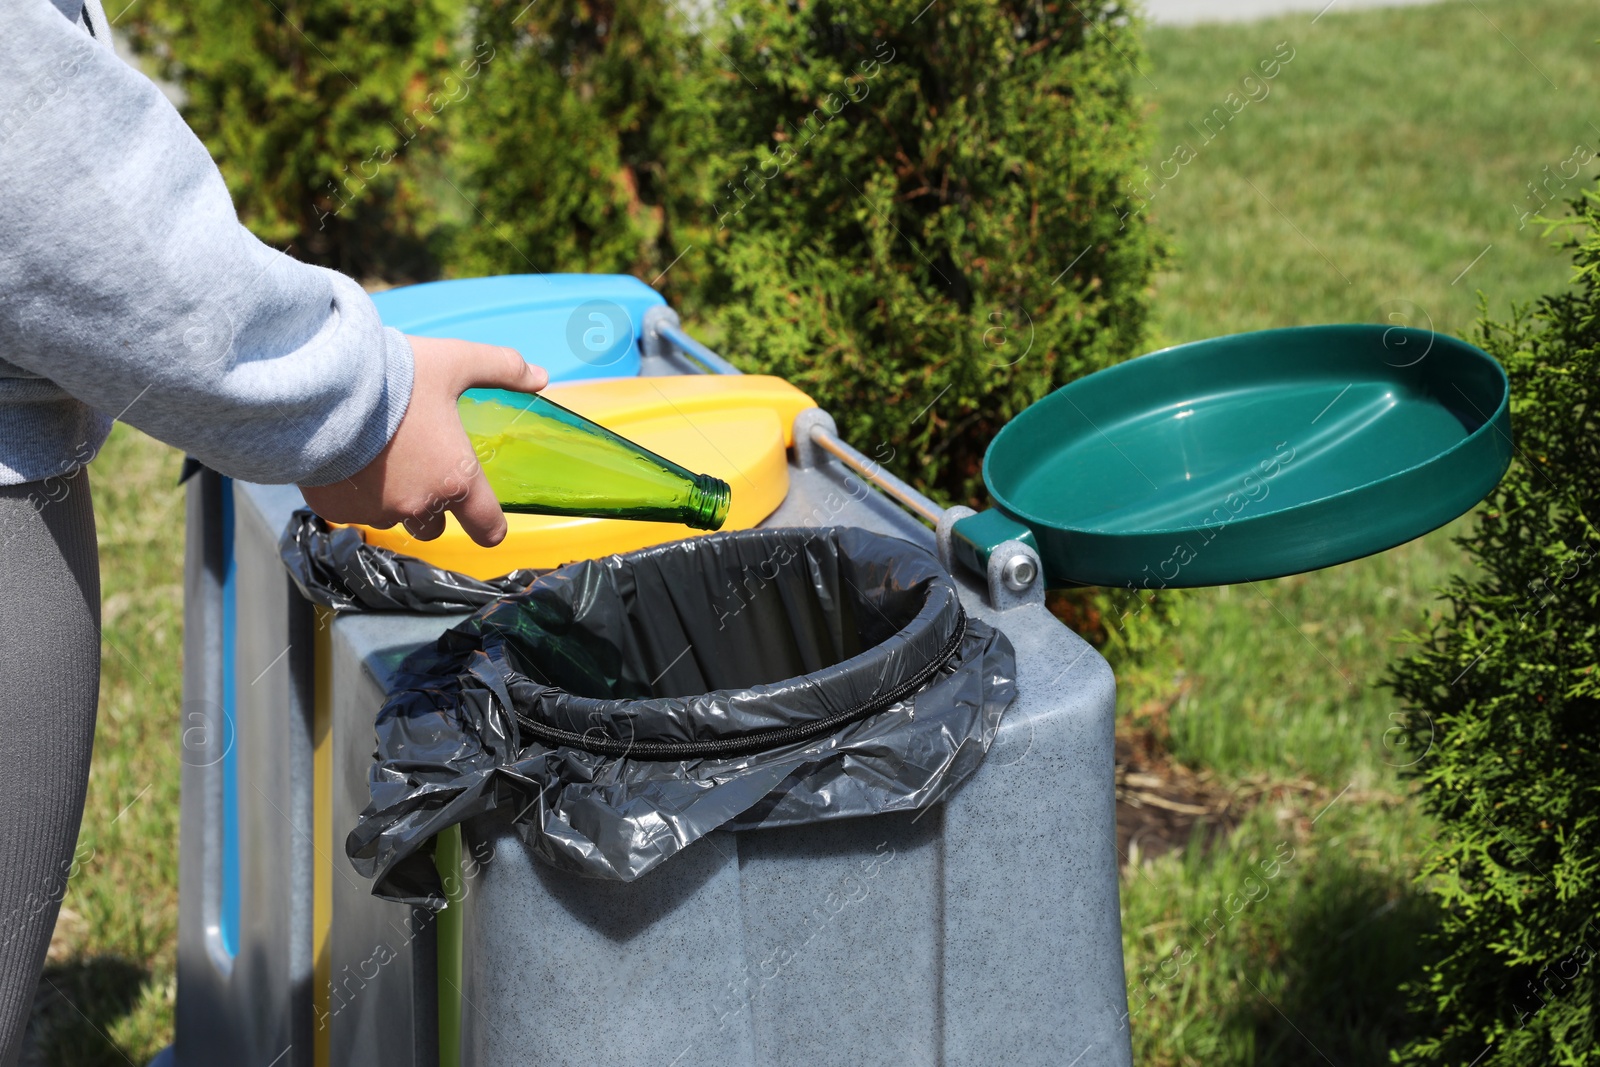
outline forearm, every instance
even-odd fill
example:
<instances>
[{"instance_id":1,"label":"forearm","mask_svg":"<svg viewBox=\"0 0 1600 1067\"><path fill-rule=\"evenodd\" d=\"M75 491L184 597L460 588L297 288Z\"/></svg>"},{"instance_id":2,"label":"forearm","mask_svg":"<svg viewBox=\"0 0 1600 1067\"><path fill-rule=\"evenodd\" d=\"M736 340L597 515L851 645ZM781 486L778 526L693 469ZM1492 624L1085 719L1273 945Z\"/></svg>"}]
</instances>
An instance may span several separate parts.
<instances>
[{"instance_id":1,"label":"forearm","mask_svg":"<svg viewBox=\"0 0 1600 1067\"><path fill-rule=\"evenodd\" d=\"M354 282L263 245L239 225L224 183L205 150L153 84L96 45L43 0L10 0L0 21L0 98L23 102L0 117L0 358L48 378L81 400L188 451L220 471L254 480L322 484L344 478L365 466L392 436L408 404L413 356L403 336L382 328L371 302Z\"/></svg>"}]
</instances>

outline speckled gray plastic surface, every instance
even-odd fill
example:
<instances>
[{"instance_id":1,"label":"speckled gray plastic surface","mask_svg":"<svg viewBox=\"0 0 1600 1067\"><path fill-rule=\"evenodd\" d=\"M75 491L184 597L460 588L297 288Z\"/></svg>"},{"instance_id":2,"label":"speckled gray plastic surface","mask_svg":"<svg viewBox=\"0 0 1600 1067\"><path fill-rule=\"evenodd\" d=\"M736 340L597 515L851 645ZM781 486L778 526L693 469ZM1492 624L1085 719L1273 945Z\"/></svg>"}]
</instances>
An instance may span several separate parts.
<instances>
[{"instance_id":1,"label":"speckled gray plastic surface","mask_svg":"<svg viewBox=\"0 0 1600 1067\"><path fill-rule=\"evenodd\" d=\"M1020 691L982 768L947 801L917 816L880 817L780 830L713 834L635 885L604 884L567 877L536 864L516 838L489 819L468 825L467 841L495 857L469 882L464 904L463 1062L485 1067L529 1063L795 1065L825 1065L1129 1064L1114 841L1113 678L1104 660L1036 603L995 614L974 581L958 575L966 610L1002 628L1016 645ZM791 493L769 525L853 524L897 534L932 548L932 534L883 498L844 481L842 469L827 462L814 471L791 469Z\"/></svg>"},{"instance_id":2,"label":"speckled gray plastic surface","mask_svg":"<svg viewBox=\"0 0 1600 1067\"><path fill-rule=\"evenodd\" d=\"M738 834L715 832L636 884L600 883L564 875L539 864L493 817L467 825L467 845L494 857L469 880L464 897L463 1063L483 1067L535 1064L826 1065L1131 1064L1117 894L1113 778L1114 684L1106 662L1034 601L995 613L974 577L957 575L966 609L1006 631L1017 650L1019 693L982 768L946 801L923 813ZM370 897L367 886L336 853L330 957L336 996L327 1019L333 1064L436 1064L434 936L428 915ZM340 842L365 798L373 717L398 660L451 625L457 617L355 614L335 621L332 635L334 840ZM933 533L826 459L813 470L791 466L791 494L767 525L856 524L933 546ZM253 1062L257 1050L222 1038L270 1005L310 999L304 977L263 980L260 1006L206 996L180 949L178 1063L186 1067L218 1060L187 1056L184 1048L240 1047L236 1062ZM240 485L238 523L261 528L239 542L263 556L239 567L279 566L269 547L299 499L292 489ZM261 845L280 866L283 893L300 886L311 844L290 834ZM284 941L310 936L303 920L287 912L259 953L310 958ZM292 782L304 781L301 750L241 754ZM240 650L240 662L267 661L293 639L278 625L256 628L260 652ZM242 819L247 827L266 824L267 805L241 795ZM299 714L290 685L279 709L258 711L267 724ZM312 1062L301 1029L281 1065Z\"/></svg>"}]
</instances>

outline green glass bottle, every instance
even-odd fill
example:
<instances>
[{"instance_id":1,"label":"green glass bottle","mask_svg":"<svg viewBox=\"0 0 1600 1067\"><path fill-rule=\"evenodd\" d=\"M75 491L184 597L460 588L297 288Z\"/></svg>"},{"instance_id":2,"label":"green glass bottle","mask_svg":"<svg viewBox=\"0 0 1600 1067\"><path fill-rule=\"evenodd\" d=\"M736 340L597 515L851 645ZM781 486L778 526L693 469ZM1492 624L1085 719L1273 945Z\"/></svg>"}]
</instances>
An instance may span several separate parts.
<instances>
[{"instance_id":1,"label":"green glass bottle","mask_svg":"<svg viewBox=\"0 0 1600 1067\"><path fill-rule=\"evenodd\" d=\"M719 530L727 516L731 493L728 483L706 474L695 474L542 396L509 393L496 390L462 396L457 409L490 485L506 512L630 519L677 523L704 530Z\"/></svg>"}]
</instances>

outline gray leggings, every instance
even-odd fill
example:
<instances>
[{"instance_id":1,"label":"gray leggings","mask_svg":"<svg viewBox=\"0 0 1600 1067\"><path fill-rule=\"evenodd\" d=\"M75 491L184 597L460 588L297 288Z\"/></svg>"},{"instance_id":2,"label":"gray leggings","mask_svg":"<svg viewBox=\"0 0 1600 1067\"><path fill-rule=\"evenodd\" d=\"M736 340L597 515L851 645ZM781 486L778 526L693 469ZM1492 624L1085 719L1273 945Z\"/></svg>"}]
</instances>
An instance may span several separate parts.
<instances>
[{"instance_id":1,"label":"gray leggings","mask_svg":"<svg viewBox=\"0 0 1600 1067\"><path fill-rule=\"evenodd\" d=\"M71 867L85 799L98 698L100 655L100 585L95 523L87 473L80 469L74 475L0 488L0 1067L11 1067L16 1059Z\"/></svg>"}]
</instances>

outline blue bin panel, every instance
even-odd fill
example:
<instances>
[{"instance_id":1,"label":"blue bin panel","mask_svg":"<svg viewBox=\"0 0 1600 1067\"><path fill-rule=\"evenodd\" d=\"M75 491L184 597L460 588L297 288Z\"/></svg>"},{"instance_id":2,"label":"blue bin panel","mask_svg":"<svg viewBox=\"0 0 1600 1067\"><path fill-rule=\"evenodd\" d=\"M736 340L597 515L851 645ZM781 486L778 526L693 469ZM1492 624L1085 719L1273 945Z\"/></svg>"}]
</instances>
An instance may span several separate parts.
<instances>
[{"instance_id":1,"label":"blue bin panel","mask_svg":"<svg viewBox=\"0 0 1600 1067\"><path fill-rule=\"evenodd\" d=\"M625 275L552 274L548 275L513 275L433 282L380 292L373 299L385 324L418 336L455 338L516 348L529 361L545 368L553 382L638 375L640 369L643 320L648 308L666 303L657 292L639 280Z\"/></svg>"}]
</instances>

